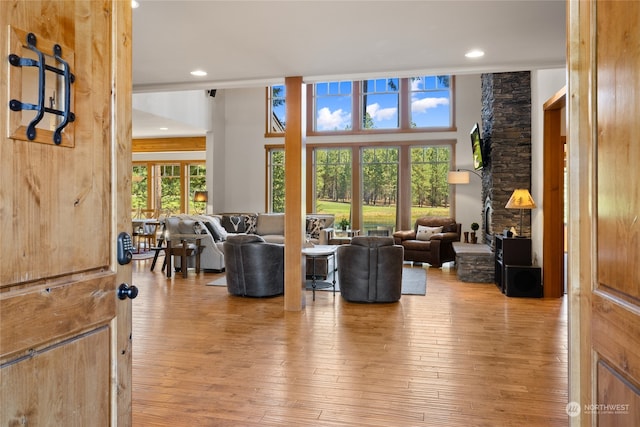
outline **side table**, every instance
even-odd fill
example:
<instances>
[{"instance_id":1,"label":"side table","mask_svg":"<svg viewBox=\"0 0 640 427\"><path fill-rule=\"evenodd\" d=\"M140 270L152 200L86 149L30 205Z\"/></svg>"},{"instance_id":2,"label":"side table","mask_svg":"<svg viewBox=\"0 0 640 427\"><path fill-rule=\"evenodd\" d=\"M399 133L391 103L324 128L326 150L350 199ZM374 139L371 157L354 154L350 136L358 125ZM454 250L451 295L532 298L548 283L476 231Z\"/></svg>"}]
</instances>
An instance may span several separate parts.
<instances>
[{"instance_id":1,"label":"side table","mask_svg":"<svg viewBox=\"0 0 640 427\"><path fill-rule=\"evenodd\" d=\"M313 262L312 281L306 281L306 288L312 290L313 296L313 301L315 301L315 293L316 289L324 289L329 287L333 287L333 293L335 299L335 288L336 280L335 275L337 270L336 259L336 252L338 245L317 245L313 247L303 248L301 253ZM315 272L317 258L326 259L327 263L327 280L330 273L332 276L332 281L318 281L316 271ZM333 261L333 268L329 268L331 258Z\"/></svg>"}]
</instances>

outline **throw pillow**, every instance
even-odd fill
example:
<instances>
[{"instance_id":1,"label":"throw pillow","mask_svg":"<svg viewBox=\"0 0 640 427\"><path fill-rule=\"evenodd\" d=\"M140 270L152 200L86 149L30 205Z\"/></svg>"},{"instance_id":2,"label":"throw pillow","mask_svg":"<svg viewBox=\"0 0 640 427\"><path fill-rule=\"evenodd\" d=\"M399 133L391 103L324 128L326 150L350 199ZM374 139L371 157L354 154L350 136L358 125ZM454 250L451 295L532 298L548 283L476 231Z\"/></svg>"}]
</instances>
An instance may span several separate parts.
<instances>
[{"instance_id":1,"label":"throw pillow","mask_svg":"<svg viewBox=\"0 0 640 427\"><path fill-rule=\"evenodd\" d=\"M323 218L318 218L308 217L306 223L307 227L306 231L312 239L317 239L320 237L320 233L325 227L326 220Z\"/></svg>"},{"instance_id":2,"label":"throw pillow","mask_svg":"<svg viewBox=\"0 0 640 427\"><path fill-rule=\"evenodd\" d=\"M216 234L211 234L214 236L214 240L216 235L219 236L219 241L225 241L227 238L227 232L220 222L220 218L216 217L212 217L210 223L213 227L216 232ZM218 241L217 238L216 241Z\"/></svg>"},{"instance_id":3,"label":"throw pillow","mask_svg":"<svg viewBox=\"0 0 640 427\"><path fill-rule=\"evenodd\" d=\"M218 242L222 240L220 235L214 226L212 222L213 221L204 221L203 223L213 238L214 242Z\"/></svg>"},{"instance_id":4,"label":"throw pillow","mask_svg":"<svg viewBox=\"0 0 640 427\"><path fill-rule=\"evenodd\" d=\"M236 216L234 215L224 215L222 218L222 225L228 232L233 233L245 233L246 229L245 217L241 215Z\"/></svg>"},{"instance_id":5,"label":"throw pillow","mask_svg":"<svg viewBox=\"0 0 640 427\"><path fill-rule=\"evenodd\" d=\"M258 216L254 214L250 215L247 215L245 219L245 223L246 233L249 234L256 234Z\"/></svg>"},{"instance_id":6,"label":"throw pillow","mask_svg":"<svg viewBox=\"0 0 640 427\"><path fill-rule=\"evenodd\" d=\"M442 225L438 227L433 227L423 226L419 225L417 230L416 239L418 240L425 241L429 241L434 234L441 233L443 229Z\"/></svg>"}]
</instances>

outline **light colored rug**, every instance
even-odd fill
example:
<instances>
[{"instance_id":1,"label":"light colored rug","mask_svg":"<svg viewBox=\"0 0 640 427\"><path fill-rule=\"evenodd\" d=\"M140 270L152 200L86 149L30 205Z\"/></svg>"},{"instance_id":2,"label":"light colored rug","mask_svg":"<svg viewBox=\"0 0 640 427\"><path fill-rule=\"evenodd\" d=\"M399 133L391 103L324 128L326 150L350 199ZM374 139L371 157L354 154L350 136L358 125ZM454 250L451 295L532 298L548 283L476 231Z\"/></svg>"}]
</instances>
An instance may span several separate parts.
<instances>
[{"instance_id":1,"label":"light colored rug","mask_svg":"<svg viewBox=\"0 0 640 427\"><path fill-rule=\"evenodd\" d=\"M155 253L152 251L142 251L144 252L137 253L133 253L133 260L142 260L151 259L154 257Z\"/></svg>"},{"instance_id":2,"label":"light colored rug","mask_svg":"<svg viewBox=\"0 0 640 427\"><path fill-rule=\"evenodd\" d=\"M402 289L402 295L426 295L426 283L427 279L426 274L426 269L422 267L414 267L405 264L403 268ZM210 286L226 286L226 275L206 284ZM336 292L339 292L339 285L338 276L336 273ZM317 291L334 291L330 286L329 288L317 289ZM310 290L310 286L306 289Z\"/></svg>"}]
</instances>

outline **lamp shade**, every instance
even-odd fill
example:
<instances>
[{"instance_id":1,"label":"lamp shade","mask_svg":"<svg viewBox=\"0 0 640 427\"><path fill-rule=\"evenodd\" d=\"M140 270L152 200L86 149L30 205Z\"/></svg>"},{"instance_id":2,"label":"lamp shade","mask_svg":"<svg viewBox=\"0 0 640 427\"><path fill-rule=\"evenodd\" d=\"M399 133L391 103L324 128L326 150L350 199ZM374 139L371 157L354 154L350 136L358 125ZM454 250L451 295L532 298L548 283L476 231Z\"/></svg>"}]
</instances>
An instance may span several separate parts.
<instances>
[{"instance_id":1,"label":"lamp shade","mask_svg":"<svg viewBox=\"0 0 640 427\"><path fill-rule=\"evenodd\" d=\"M511 209L532 209L537 207L532 197L527 189L515 189L510 198L504 208Z\"/></svg>"},{"instance_id":2,"label":"lamp shade","mask_svg":"<svg viewBox=\"0 0 640 427\"><path fill-rule=\"evenodd\" d=\"M194 202L207 202L208 200L208 193L205 191L195 191L194 196Z\"/></svg>"},{"instance_id":3,"label":"lamp shade","mask_svg":"<svg viewBox=\"0 0 640 427\"><path fill-rule=\"evenodd\" d=\"M446 181L450 184L469 184L470 180L470 177L469 172L461 171L452 171L448 172L448 181Z\"/></svg>"}]
</instances>

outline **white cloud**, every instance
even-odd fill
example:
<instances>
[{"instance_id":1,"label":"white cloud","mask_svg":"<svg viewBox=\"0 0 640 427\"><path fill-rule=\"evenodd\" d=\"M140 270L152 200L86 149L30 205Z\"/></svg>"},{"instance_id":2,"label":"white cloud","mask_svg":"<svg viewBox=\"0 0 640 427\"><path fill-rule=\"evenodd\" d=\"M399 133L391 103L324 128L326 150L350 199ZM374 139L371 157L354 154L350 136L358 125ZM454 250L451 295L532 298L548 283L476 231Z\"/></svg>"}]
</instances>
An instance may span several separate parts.
<instances>
[{"instance_id":1,"label":"white cloud","mask_svg":"<svg viewBox=\"0 0 640 427\"><path fill-rule=\"evenodd\" d=\"M444 97L438 98L425 98L417 100L412 101L411 107L412 113L423 113L429 109L438 107L440 105L449 105L449 99Z\"/></svg>"},{"instance_id":2,"label":"white cloud","mask_svg":"<svg viewBox=\"0 0 640 427\"><path fill-rule=\"evenodd\" d=\"M397 108L393 107L389 108L380 108L380 105L378 103L374 103L367 106L366 111L372 119L372 120L377 121L387 120L395 117L397 113Z\"/></svg>"},{"instance_id":3,"label":"white cloud","mask_svg":"<svg viewBox=\"0 0 640 427\"><path fill-rule=\"evenodd\" d=\"M318 110L317 122L317 126L318 130L342 130L346 128L351 124L351 114L343 111L342 108L332 112L329 108L325 107Z\"/></svg>"}]
</instances>

